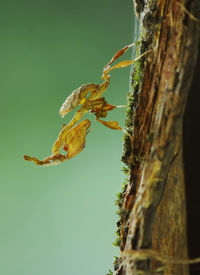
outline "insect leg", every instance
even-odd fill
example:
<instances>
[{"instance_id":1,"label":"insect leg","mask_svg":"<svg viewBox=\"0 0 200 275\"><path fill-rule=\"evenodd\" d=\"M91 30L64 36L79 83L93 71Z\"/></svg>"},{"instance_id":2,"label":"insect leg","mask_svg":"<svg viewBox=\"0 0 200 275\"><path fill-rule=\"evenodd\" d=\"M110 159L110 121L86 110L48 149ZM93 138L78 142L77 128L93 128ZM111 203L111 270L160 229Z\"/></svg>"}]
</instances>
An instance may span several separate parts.
<instances>
[{"instance_id":1,"label":"insect leg","mask_svg":"<svg viewBox=\"0 0 200 275\"><path fill-rule=\"evenodd\" d=\"M101 123L105 126L111 129L118 130L122 130L122 128L118 123L117 121L105 121L101 120L97 117L96 116L96 120Z\"/></svg>"},{"instance_id":2,"label":"insect leg","mask_svg":"<svg viewBox=\"0 0 200 275\"><path fill-rule=\"evenodd\" d=\"M104 68L105 71L108 67L110 67L111 64L117 59L121 56L131 47L135 46L135 43L133 43L131 44L126 46L120 50L113 56L109 62Z\"/></svg>"},{"instance_id":3,"label":"insect leg","mask_svg":"<svg viewBox=\"0 0 200 275\"><path fill-rule=\"evenodd\" d=\"M133 60L128 60L122 61L111 67L109 66L111 65L106 65L104 68L103 72L102 79L105 79L106 80L108 76L108 73L113 70L119 68L123 68L128 66L131 65L136 62L145 55L151 51L151 50L152 49L148 50L144 53L139 56Z\"/></svg>"},{"instance_id":4,"label":"insect leg","mask_svg":"<svg viewBox=\"0 0 200 275\"><path fill-rule=\"evenodd\" d=\"M35 157L31 157L26 155L24 155L24 159L28 161L33 161L35 164L40 165L44 165L48 166L50 165L59 164L59 163L64 161L67 160L67 156L60 154L55 154L57 155L50 156L42 160L39 160L39 159Z\"/></svg>"}]
</instances>

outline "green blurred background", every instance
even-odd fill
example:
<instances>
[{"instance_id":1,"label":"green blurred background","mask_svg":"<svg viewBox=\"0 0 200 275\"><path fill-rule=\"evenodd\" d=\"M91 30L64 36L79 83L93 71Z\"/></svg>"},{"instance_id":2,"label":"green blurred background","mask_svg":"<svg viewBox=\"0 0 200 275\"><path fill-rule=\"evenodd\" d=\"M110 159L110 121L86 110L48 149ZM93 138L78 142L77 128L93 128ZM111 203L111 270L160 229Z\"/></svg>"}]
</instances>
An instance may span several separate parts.
<instances>
[{"instance_id":1,"label":"green blurred background","mask_svg":"<svg viewBox=\"0 0 200 275\"><path fill-rule=\"evenodd\" d=\"M23 160L23 155L27 154L42 158L49 156L51 147L57 136L63 123L69 121L73 114L71 114L63 120L59 117L58 110L65 99L74 89L87 82L101 83L100 77L103 67L117 50L132 42L133 10L131 0L74 1L46 0L24 1L9 0L1 2L0 18L1 52L0 71L1 111L1 164L0 185L1 189L0 210L1 223L0 230L0 275L103 275L112 267L113 257L120 252L112 244L115 238L117 216L114 202L125 177L121 171L122 132L108 129L94 120L92 115L87 116L92 122L92 131L87 137L85 150L73 159L57 166L43 168ZM112 71L111 84L105 95L109 103L119 105L126 104L126 98L129 87L129 68ZM123 126L125 118L125 108L111 111L107 120L116 120ZM131 51L122 58L130 59Z\"/></svg>"}]
</instances>

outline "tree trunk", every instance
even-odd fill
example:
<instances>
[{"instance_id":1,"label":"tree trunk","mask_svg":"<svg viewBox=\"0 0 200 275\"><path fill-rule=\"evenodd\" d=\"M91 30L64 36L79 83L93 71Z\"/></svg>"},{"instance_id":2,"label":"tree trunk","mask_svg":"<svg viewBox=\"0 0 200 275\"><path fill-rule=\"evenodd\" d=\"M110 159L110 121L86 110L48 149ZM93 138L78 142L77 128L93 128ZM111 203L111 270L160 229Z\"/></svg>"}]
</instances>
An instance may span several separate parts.
<instances>
[{"instance_id":1,"label":"tree trunk","mask_svg":"<svg viewBox=\"0 0 200 275\"><path fill-rule=\"evenodd\" d=\"M200 2L196 0L192 1L174 0L149 0L145 1L135 0L135 10L139 18L139 28L140 34L136 53L140 54L152 48L152 52L144 56L143 60L139 60L134 67L131 80L132 90L129 95L129 107L126 124L128 133L125 137L123 160L129 168L129 180L118 200L120 219L118 223L120 236L120 242L121 256L116 260L114 274L120 275L141 274L189 274L189 267L183 260L188 258L186 212L186 202L183 157L183 117L189 90L195 69L199 46L199 22L196 18L200 11Z\"/></svg>"}]
</instances>

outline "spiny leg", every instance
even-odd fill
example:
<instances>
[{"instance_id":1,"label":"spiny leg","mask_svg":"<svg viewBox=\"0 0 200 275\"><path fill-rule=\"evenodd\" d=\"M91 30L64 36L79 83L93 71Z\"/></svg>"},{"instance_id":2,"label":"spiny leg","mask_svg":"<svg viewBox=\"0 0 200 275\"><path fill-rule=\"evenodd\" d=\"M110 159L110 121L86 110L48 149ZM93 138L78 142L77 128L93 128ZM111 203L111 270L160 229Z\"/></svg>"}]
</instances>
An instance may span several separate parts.
<instances>
[{"instance_id":1,"label":"spiny leg","mask_svg":"<svg viewBox=\"0 0 200 275\"><path fill-rule=\"evenodd\" d=\"M118 130L122 130L122 128L117 121L105 121L101 120L97 117L96 116L96 120L107 127L111 129Z\"/></svg>"},{"instance_id":2,"label":"spiny leg","mask_svg":"<svg viewBox=\"0 0 200 275\"><path fill-rule=\"evenodd\" d=\"M111 67L110 66L113 62L121 56L131 47L135 45L135 43L134 43L132 44L131 44L118 51L111 59L108 64L105 67L104 66L102 79L105 79L105 81L102 85L108 84L106 85L108 86L110 82L110 76L108 73L113 70L119 68L127 67L127 66L131 65L137 61L149 52L152 50L149 50L137 57L136 59L132 60L128 60L122 61ZM103 110L104 107L102 105L102 109L96 110L94 109L96 112L95 111L96 116L96 120L98 121L107 127L111 128L112 129L119 129L124 131L122 127L115 121L104 121L98 118L102 117L106 117L107 113L107 111L105 114L105 110ZM115 106L118 107L126 107L124 106Z\"/></svg>"},{"instance_id":3,"label":"spiny leg","mask_svg":"<svg viewBox=\"0 0 200 275\"><path fill-rule=\"evenodd\" d=\"M106 79L105 80L109 77L108 73L113 70L119 68L123 68L129 66L133 64L143 57L145 55L151 51L153 50L150 50L152 49L148 50L144 53L139 56L133 60L126 60L122 61L111 67L109 66L111 65L106 65L104 68L103 72L102 79ZM111 62L114 62L115 58L114 60Z\"/></svg>"},{"instance_id":4,"label":"spiny leg","mask_svg":"<svg viewBox=\"0 0 200 275\"><path fill-rule=\"evenodd\" d=\"M40 165L44 165L48 166L50 165L59 164L59 163L64 161L68 159L67 158L65 155L59 154L57 154L53 156L50 156L42 160L39 160L38 158L25 155L24 154L24 159L27 161L33 161L35 164Z\"/></svg>"},{"instance_id":5,"label":"spiny leg","mask_svg":"<svg viewBox=\"0 0 200 275\"><path fill-rule=\"evenodd\" d=\"M94 106L94 107L91 111L93 114L94 112L96 116L96 120L101 123L107 127L111 129L120 130L124 131L124 129L120 126L118 122L114 121L104 121L99 118L105 118L107 115L108 111L110 111L114 109L114 108L121 107L126 107L124 106L117 106L111 105L109 104L105 101L103 105L99 106Z\"/></svg>"},{"instance_id":6,"label":"spiny leg","mask_svg":"<svg viewBox=\"0 0 200 275\"><path fill-rule=\"evenodd\" d=\"M133 44L128 45L121 49L115 54L104 68L103 71L104 71L109 67L110 67L111 64L117 59L121 56L131 47L135 46L135 43L131 43Z\"/></svg>"},{"instance_id":7,"label":"spiny leg","mask_svg":"<svg viewBox=\"0 0 200 275\"><path fill-rule=\"evenodd\" d=\"M108 111L110 111L117 107L118 106L111 105L106 102L104 98L100 98L100 99L104 99L103 101L99 101L99 106L97 103L96 105L97 101L98 100L94 100L93 102L93 106L91 112L95 114L96 116L96 120L101 123L107 127L111 129L117 129L122 130L121 126L115 121L104 121L99 118L105 118L107 115Z\"/></svg>"},{"instance_id":8,"label":"spiny leg","mask_svg":"<svg viewBox=\"0 0 200 275\"><path fill-rule=\"evenodd\" d=\"M108 111L113 110L113 109L118 107L119 106L111 105L106 101L105 97L100 97L100 98L93 100L89 101L90 105L90 111L91 113L95 113L96 115L96 112L101 110L106 111Z\"/></svg>"},{"instance_id":9,"label":"spiny leg","mask_svg":"<svg viewBox=\"0 0 200 275\"><path fill-rule=\"evenodd\" d=\"M111 67L110 66L113 62L121 56L131 47L135 45L135 43L133 43L131 44L126 46L122 49L117 52L111 59L108 64L104 67L103 72L102 79L106 80L91 94L91 96L87 99L95 99L101 97L102 95L108 87L110 83L110 77L109 72L115 69L120 68L126 67L131 65L136 62L145 55L151 51L150 49L133 60L128 60L122 61Z\"/></svg>"}]
</instances>

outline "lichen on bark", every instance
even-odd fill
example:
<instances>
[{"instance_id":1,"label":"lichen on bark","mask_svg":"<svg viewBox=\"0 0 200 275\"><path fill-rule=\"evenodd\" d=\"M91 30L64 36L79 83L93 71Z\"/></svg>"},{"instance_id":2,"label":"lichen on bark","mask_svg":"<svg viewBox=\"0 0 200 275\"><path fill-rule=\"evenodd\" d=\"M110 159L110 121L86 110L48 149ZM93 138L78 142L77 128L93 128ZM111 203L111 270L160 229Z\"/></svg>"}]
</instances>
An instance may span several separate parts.
<instances>
[{"instance_id":1,"label":"lichen on bark","mask_svg":"<svg viewBox=\"0 0 200 275\"><path fill-rule=\"evenodd\" d=\"M129 107L126 124L128 134L125 138L122 160L129 168L129 180L120 198L121 213L127 213L121 216L119 224L121 237L120 248L121 252L146 249L153 249L162 255L170 256L176 259L184 259L188 258L187 249L186 222L186 209L183 162L182 157L182 128L183 118L188 92L192 79L198 51L199 35L199 25L197 21L193 20L191 14L196 16L198 1L149 0L144 3L143 1L135 1L143 4L141 9L136 8L140 18L140 30L139 45L137 49L138 55L152 48L151 53L136 64L132 76L132 89L129 95ZM115 264L115 275L121 275L138 274L138 270L151 274L147 272L159 272L159 274L188 274L187 266L163 263L151 258L132 260L127 256L125 257L121 255Z\"/></svg>"}]
</instances>

